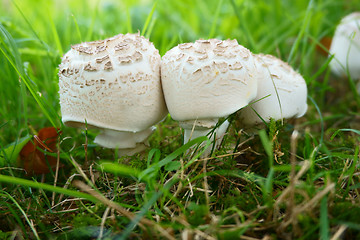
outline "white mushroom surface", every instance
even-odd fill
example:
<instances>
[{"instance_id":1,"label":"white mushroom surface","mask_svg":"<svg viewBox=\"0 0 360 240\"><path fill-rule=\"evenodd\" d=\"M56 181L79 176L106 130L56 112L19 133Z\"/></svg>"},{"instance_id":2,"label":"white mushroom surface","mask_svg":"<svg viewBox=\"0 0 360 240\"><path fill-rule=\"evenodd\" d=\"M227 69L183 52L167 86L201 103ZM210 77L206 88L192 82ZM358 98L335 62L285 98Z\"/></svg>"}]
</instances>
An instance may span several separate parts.
<instances>
[{"instance_id":1,"label":"white mushroom surface","mask_svg":"<svg viewBox=\"0 0 360 240\"><path fill-rule=\"evenodd\" d=\"M341 77L348 76L348 71L352 79L359 80L360 78L360 12L355 12L343 18L340 23L337 27L335 31L329 51L331 55L334 55L334 59L330 63L330 67L333 73Z\"/></svg>"},{"instance_id":2,"label":"white mushroom surface","mask_svg":"<svg viewBox=\"0 0 360 240\"><path fill-rule=\"evenodd\" d=\"M195 137L208 134L216 125L220 117L226 117L247 105L251 100L255 98L257 89L257 83L252 74L256 71L252 54L249 50L242 46L235 40L225 40L211 39L209 40L198 40L194 43L183 43L171 49L163 56L161 66L161 75L164 94L169 113L174 120L180 121L180 126L184 127L184 143ZM215 131L218 138L216 144L219 145L229 123L225 121L223 126L221 126Z\"/></svg>"},{"instance_id":3,"label":"white mushroom surface","mask_svg":"<svg viewBox=\"0 0 360 240\"><path fill-rule=\"evenodd\" d=\"M95 138L95 142L102 146L110 148L123 148L127 149L142 148L145 141L153 130L152 126L162 120L167 114L167 110L163 95L160 79L160 64L161 58L158 51L149 40L137 34L120 34L110 38L99 41L87 42L72 46L70 51L65 54L59 67L59 89L62 120L66 126L85 128L86 123L89 128L98 128L103 130L101 134Z\"/></svg>"},{"instance_id":4,"label":"white mushroom surface","mask_svg":"<svg viewBox=\"0 0 360 240\"><path fill-rule=\"evenodd\" d=\"M286 63L271 55L256 54L254 57L258 72L257 76L258 86L256 99L240 112L240 121L245 126L251 126L264 122L262 121L269 122L271 118L275 120L286 119L295 117L298 118L304 115L307 110L307 86L305 81L302 76Z\"/></svg>"}]
</instances>

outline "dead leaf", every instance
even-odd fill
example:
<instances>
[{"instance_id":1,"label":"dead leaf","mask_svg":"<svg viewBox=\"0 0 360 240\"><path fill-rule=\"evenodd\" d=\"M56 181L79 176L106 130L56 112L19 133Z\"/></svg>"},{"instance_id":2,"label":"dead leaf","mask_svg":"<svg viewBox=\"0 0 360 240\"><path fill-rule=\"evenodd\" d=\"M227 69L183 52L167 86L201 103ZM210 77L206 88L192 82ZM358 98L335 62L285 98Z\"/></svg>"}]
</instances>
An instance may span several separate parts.
<instances>
[{"instance_id":1,"label":"dead leaf","mask_svg":"<svg viewBox=\"0 0 360 240\"><path fill-rule=\"evenodd\" d=\"M55 169L57 162L57 158L46 154L46 152L57 153L57 140L59 133L57 128L51 127L47 127L41 129L38 134L34 136L33 140L28 142L22 149L20 152L20 165L24 168L28 175L34 175L42 174L50 172L50 169Z\"/></svg>"},{"instance_id":2,"label":"dead leaf","mask_svg":"<svg viewBox=\"0 0 360 240\"><path fill-rule=\"evenodd\" d=\"M324 37L320 40L320 44L323 46L317 45L316 46L316 51L325 56L328 56L329 55L328 51L329 51L331 45L332 39L331 37ZM325 49L322 48L325 47Z\"/></svg>"}]
</instances>

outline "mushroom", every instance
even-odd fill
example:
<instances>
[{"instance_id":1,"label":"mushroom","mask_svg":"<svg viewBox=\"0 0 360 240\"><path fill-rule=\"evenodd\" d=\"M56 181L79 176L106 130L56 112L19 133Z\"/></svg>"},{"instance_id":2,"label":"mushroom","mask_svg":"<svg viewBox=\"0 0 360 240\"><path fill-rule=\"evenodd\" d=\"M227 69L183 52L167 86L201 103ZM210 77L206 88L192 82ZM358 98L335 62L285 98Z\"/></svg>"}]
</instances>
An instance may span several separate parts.
<instances>
[{"instance_id":1,"label":"mushroom","mask_svg":"<svg viewBox=\"0 0 360 240\"><path fill-rule=\"evenodd\" d=\"M355 12L344 17L336 28L329 51L331 55L334 55L334 59L329 63L332 72L338 76L342 77L350 75L352 79L360 80L360 12Z\"/></svg>"},{"instance_id":2,"label":"mushroom","mask_svg":"<svg viewBox=\"0 0 360 240\"><path fill-rule=\"evenodd\" d=\"M253 102L248 106L240 111L240 122L245 126L253 126L264 121L269 122L271 118L276 120L292 118L293 117L298 118L304 115L307 110L307 88L306 83L302 76L294 70L286 63L271 55L256 54L254 57L258 72L256 77L258 82L257 96Z\"/></svg>"},{"instance_id":3,"label":"mushroom","mask_svg":"<svg viewBox=\"0 0 360 240\"><path fill-rule=\"evenodd\" d=\"M84 127L102 129L101 133L95 138L95 143L108 148L118 148L121 155L131 155L146 148L146 140L154 129L153 125L161 121L168 113L164 99L160 79L160 64L161 58L158 51L149 40L137 34L120 34L110 38L99 41L87 42L72 46L70 50L63 56L59 69L59 89L62 120L66 126L85 128Z\"/></svg>"},{"instance_id":4,"label":"mushroom","mask_svg":"<svg viewBox=\"0 0 360 240\"><path fill-rule=\"evenodd\" d=\"M162 84L167 107L172 118L178 121L180 125L184 130L184 144L192 138L208 135L218 123L219 119L226 117L247 105L256 96L257 84L253 76L255 70L255 66L252 54L249 50L242 46L235 40L225 40L211 39L209 40L198 40L193 43L183 43L171 49L163 56L161 64L161 72ZM210 137L217 147L220 144L223 137L229 124L227 120L223 124L217 127L215 133ZM205 155L209 155L208 151Z\"/></svg>"}]
</instances>

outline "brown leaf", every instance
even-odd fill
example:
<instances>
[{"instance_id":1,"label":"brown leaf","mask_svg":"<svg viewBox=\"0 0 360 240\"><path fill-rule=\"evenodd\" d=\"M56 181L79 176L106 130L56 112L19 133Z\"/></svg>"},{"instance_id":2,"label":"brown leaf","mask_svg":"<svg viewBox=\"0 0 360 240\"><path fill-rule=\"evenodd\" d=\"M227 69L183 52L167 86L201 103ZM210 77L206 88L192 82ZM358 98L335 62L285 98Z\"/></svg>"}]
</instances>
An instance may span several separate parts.
<instances>
[{"instance_id":1,"label":"brown leaf","mask_svg":"<svg viewBox=\"0 0 360 240\"><path fill-rule=\"evenodd\" d=\"M330 37L324 37L320 40L320 44L323 46L317 45L316 46L316 50L321 54L325 56L328 56L328 52L330 48L332 40L332 38ZM326 49L326 50L322 48L325 47Z\"/></svg>"},{"instance_id":2,"label":"brown leaf","mask_svg":"<svg viewBox=\"0 0 360 240\"><path fill-rule=\"evenodd\" d=\"M43 152L57 153L57 138L60 133L57 128L51 127L47 127L40 130L37 135L34 135L33 141L29 141L23 148L20 152L20 165L24 168L28 175L35 175L47 173L52 169L55 169L57 162L56 157L50 156Z\"/></svg>"}]
</instances>

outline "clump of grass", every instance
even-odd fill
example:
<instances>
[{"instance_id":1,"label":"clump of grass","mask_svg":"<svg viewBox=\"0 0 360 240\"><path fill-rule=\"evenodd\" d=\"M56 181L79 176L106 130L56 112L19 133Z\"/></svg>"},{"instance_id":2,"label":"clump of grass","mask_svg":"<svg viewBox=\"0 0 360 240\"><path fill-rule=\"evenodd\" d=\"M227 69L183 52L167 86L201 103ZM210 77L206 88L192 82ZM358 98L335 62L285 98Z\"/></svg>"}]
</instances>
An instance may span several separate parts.
<instances>
[{"instance_id":1,"label":"clump of grass","mask_svg":"<svg viewBox=\"0 0 360 240\"><path fill-rule=\"evenodd\" d=\"M174 239L187 238L222 239L355 239L360 237L359 204L359 106L347 79L336 79L327 68L329 60L314 50L322 37L331 35L341 17L360 8L359 1L295 1L287 2L276 0L215 1L47 1L38 2L43 8L35 8L32 1L0 1L0 102L0 157L8 160L17 155L6 146L20 144L22 137L31 136L32 130L52 125L60 127L63 133L59 138L59 159L64 165L57 176L54 172L45 175L28 177L22 169L8 164L0 168L0 239L16 238L35 239L53 238L66 239L83 238L114 239L137 238L143 239L156 238ZM305 77L309 89L308 112L303 118L282 123L272 121L255 135L248 134L234 114L229 119L231 124L220 149L206 159L198 159L205 147L212 147L206 138L198 138L182 146L182 129L169 117L160 124L150 139L150 148L143 153L130 157L119 158L114 151L101 148L93 144L95 130L83 131L62 126L59 115L57 69L61 55L69 49L71 44L104 38L120 33L139 31L152 40L162 55L178 43L211 37L237 39L239 43L256 53L269 53L287 61ZM189 155L188 148L204 142L195 154Z\"/></svg>"}]
</instances>

